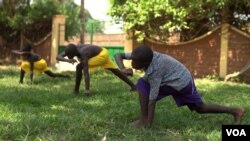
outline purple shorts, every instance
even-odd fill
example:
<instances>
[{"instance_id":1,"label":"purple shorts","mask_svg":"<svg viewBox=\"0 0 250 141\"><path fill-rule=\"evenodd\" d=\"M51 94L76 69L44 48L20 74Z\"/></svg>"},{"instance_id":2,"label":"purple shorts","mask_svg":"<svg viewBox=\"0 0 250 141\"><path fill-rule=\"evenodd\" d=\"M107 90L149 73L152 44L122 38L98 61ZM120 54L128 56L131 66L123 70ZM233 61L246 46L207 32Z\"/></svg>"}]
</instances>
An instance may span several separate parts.
<instances>
[{"instance_id":1,"label":"purple shorts","mask_svg":"<svg viewBox=\"0 0 250 141\"><path fill-rule=\"evenodd\" d=\"M195 109L195 108L203 103L196 89L193 79L192 79L186 87L179 91L176 90L169 86L165 85L160 87L157 99L155 100L159 100L167 96L172 95L178 107L187 105L188 107L191 111ZM148 82L142 78L140 78L136 84L138 91L148 97L149 97L150 90L150 86Z\"/></svg>"}]
</instances>

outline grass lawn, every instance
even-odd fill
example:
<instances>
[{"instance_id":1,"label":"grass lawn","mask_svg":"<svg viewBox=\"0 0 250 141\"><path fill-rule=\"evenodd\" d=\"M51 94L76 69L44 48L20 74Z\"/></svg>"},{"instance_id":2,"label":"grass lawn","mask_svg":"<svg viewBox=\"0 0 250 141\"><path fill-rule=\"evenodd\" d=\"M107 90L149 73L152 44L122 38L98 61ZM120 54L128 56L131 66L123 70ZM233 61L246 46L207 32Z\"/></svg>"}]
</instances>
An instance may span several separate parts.
<instances>
[{"instance_id":1,"label":"grass lawn","mask_svg":"<svg viewBox=\"0 0 250 141\"><path fill-rule=\"evenodd\" d=\"M0 140L6 141L11 140L42 141L98 141L102 140L113 141L182 141L217 141L221 140L221 124L233 124L233 117L226 114L198 114L194 112L190 112L187 107L178 108L171 96L158 102L156 107L154 124L151 129L144 128L134 129L128 124L139 117L139 111L138 94L135 92L129 92L129 87L124 83L110 73L105 71L99 71L91 75L91 92L92 96L86 98L83 94L83 80L80 90L81 94L77 96L70 95L74 86L74 78L70 79L57 78L53 79L43 74L34 76L34 84L29 86L29 75L25 77L24 84L19 84L19 69L14 67L6 69L0 69ZM204 79L202 80L195 80L199 92L204 101L208 103L214 103L229 106L235 106L244 107L246 111L242 124L250 124L250 85L233 83L228 83L218 82ZM136 82L138 76L133 76L132 80ZM73 77L75 72L65 72L70 73Z\"/></svg>"}]
</instances>

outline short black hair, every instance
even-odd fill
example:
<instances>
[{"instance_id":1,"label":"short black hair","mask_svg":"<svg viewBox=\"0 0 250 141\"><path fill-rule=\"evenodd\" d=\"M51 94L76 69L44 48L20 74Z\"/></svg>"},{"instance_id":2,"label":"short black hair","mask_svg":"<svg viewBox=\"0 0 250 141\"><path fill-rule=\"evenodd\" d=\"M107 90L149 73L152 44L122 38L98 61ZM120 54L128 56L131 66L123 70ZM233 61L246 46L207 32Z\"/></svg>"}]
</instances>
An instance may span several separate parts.
<instances>
[{"instance_id":1,"label":"short black hair","mask_svg":"<svg viewBox=\"0 0 250 141\"><path fill-rule=\"evenodd\" d=\"M66 48L65 49L65 53L68 54L75 54L77 51L77 46L73 44L68 44Z\"/></svg>"},{"instance_id":2,"label":"short black hair","mask_svg":"<svg viewBox=\"0 0 250 141\"><path fill-rule=\"evenodd\" d=\"M29 43L24 43L24 44L21 49L20 51L25 52L30 52L32 49L32 45Z\"/></svg>"},{"instance_id":3,"label":"short black hair","mask_svg":"<svg viewBox=\"0 0 250 141\"><path fill-rule=\"evenodd\" d=\"M151 62L153 57L153 52L150 47L144 44L143 44L139 46L132 51L132 57L137 60L140 61L147 62Z\"/></svg>"}]
</instances>

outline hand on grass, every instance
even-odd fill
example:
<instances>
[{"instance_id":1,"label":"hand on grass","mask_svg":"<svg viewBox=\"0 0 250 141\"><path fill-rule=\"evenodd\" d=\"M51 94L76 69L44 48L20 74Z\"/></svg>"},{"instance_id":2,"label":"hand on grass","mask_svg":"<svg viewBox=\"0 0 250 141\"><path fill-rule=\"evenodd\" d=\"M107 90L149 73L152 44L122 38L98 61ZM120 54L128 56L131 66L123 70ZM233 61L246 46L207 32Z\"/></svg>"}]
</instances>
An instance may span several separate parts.
<instances>
[{"instance_id":1,"label":"hand on grass","mask_svg":"<svg viewBox=\"0 0 250 141\"><path fill-rule=\"evenodd\" d=\"M137 90L137 88L135 87L131 87L130 91L132 92Z\"/></svg>"},{"instance_id":2,"label":"hand on grass","mask_svg":"<svg viewBox=\"0 0 250 141\"><path fill-rule=\"evenodd\" d=\"M121 72L127 76L133 76L133 70L130 68L123 68L125 69L121 69Z\"/></svg>"},{"instance_id":3,"label":"hand on grass","mask_svg":"<svg viewBox=\"0 0 250 141\"><path fill-rule=\"evenodd\" d=\"M79 91L75 90L71 93L74 95L80 94L79 93Z\"/></svg>"},{"instance_id":4,"label":"hand on grass","mask_svg":"<svg viewBox=\"0 0 250 141\"><path fill-rule=\"evenodd\" d=\"M148 124L147 120L139 119L131 123L131 126L135 128L144 127L149 127Z\"/></svg>"},{"instance_id":5,"label":"hand on grass","mask_svg":"<svg viewBox=\"0 0 250 141\"><path fill-rule=\"evenodd\" d=\"M69 61L68 62L73 64L77 62L77 60L73 59L69 59Z\"/></svg>"}]
</instances>

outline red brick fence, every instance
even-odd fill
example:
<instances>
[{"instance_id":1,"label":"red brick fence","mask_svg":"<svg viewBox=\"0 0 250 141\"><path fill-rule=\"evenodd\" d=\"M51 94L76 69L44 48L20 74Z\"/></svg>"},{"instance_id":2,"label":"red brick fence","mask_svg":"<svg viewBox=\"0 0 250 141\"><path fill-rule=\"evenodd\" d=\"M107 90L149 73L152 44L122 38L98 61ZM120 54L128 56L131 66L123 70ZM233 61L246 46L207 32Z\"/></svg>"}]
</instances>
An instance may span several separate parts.
<instances>
[{"instance_id":1,"label":"red brick fence","mask_svg":"<svg viewBox=\"0 0 250 141\"><path fill-rule=\"evenodd\" d=\"M149 40L145 40L144 43L149 45L152 49L160 52L169 54L176 58L186 65L191 72L194 76L200 78L204 77L208 75L212 75L219 76L223 78L227 75L236 72L240 71L250 60L250 35L243 32L229 25L225 24L226 25L220 26L207 34L191 41L186 42L177 44L171 44L169 45L157 43L153 41ZM250 83L250 69L249 69L243 73L242 77L246 82ZM138 43L134 42L132 44L132 48L136 47Z\"/></svg>"}]
</instances>

